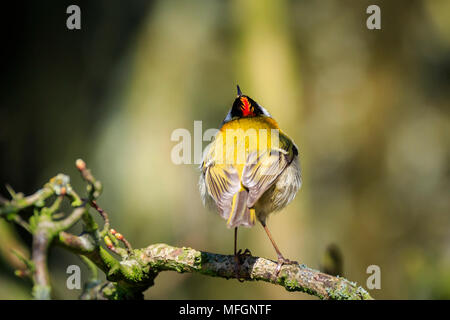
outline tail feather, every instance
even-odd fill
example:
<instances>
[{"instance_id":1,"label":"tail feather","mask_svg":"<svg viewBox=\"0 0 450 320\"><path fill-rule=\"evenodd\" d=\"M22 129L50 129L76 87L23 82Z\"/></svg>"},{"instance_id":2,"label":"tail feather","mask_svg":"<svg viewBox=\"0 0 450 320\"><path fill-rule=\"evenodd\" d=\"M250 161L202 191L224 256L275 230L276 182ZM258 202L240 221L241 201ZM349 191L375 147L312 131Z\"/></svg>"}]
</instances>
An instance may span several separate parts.
<instances>
[{"instance_id":1,"label":"tail feather","mask_svg":"<svg viewBox=\"0 0 450 320\"><path fill-rule=\"evenodd\" d=\"M255 214L254 209L247 208L248 190L242 189L233 196L231 209L230 214L228 218L227 223L228 228L232 228L240 226L251 227L255 224Z\"/></svg>"}]
</instances>

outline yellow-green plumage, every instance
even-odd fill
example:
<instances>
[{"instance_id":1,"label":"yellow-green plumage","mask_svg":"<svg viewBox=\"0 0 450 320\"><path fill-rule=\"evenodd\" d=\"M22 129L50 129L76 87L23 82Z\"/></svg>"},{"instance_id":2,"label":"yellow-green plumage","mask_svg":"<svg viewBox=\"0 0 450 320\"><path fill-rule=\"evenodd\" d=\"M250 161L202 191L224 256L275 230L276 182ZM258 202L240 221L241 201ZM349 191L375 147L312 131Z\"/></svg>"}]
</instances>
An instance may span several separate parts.
<instances>
[{"instance_id":1,"label":"yellow-green plumage","mask_svg":"<svg viewBox=\"0 0 450 320\"><path fill-rule=\"evenodd\" d=\"M252 227L257 219L264 222L268 214L281 209L287 205L294 197L301 185L301 178L297 148L291 139L280 130L276 121L267 115L260 115L247 117L238 117L224 123L205 153L201 169L200 189L204 202L211 206L216 207L223 218L227 220L228 228L241 226Z\"/></svg>"}]
</instances>

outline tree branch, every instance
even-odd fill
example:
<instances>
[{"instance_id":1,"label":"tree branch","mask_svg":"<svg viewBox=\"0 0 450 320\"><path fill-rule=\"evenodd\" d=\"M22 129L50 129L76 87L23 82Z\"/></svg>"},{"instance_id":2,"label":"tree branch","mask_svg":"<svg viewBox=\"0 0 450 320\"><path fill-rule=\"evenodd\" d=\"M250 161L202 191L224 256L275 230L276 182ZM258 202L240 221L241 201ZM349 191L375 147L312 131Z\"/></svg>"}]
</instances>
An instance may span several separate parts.
<instances>
[{"instance_id":1,"label":"tree branch","mask_svg":"<svg viewBox=\"0 0 450 320\"><path fill-rule=\"evenodd\" d=\"M33 290L33 296L37 299L50 299L50 294L51 290L50 283L50 278L48 272L47 261L47 257L48 247L50 242L49 235L45 229L46 228L39 228L35 233L33 237L32 250L32 255L33 267L32 278L34 283Z\"/></svg>"},{"instance_id":2,"label":"tree branch","mask_svg":"<svg viewBox=\"0 0 450 320\"><path fill-rule=\"evenodd\" d=\"M250 256L243 256L237 276L234 256L205 252L183 247L175 247L165 244L154 244L142 249L134 249L121 233L109 228L109 219L107 213L98 206L95 200L101 193L101 183L94 178L82 160L77 160L76 166L87 183L88 199L82 200L69 185L70 177L60 174L53 178L38 192L28 197L16 193L9 187L12 200L0 199L0 216L24 226L26 230L33 234L32 253L31 261L26 260L28 268L27 273L31 275L34 283L33 290L34 297L40 299L49 299L51 291L47 262L47 252L50 245L55 243L76 254L82 256L91 269L97 267L106 274L108 282L101 284L95 279L88 284L82 298L131 299L143 298L143 292L154 284L154 280L161 271L175 271L181 273L198 273L203 275L230 279L238 277L247 281L263 281L284 287L287 291L301 291L325 299L372 299L367 291L344 278L334 276L309 268L304 265L284 265L279 274L275 277L277 263L271 260ZM73 211L62 220L56 220L56 212L65 196L72 201ZM82 219L84 223L83 233L79 236L68 233L66 230ZM90 205L101 214L105 223L101 231L89 211ZM27 223L19 215L24 208L35 206L35 213ZM49 207L44 204L53 195L58 197ZM102 246L102 239L108 250ZM119 261L114 254L121 256ZM124 244L125 249L118 246Z\"/></svg>"},{"instance_id":3,"label":"tree branch","mask_svg":"<svg viewBox=\"0 0 450 320\"><path fill-rule=\"evenodd\" d=\"M143 249L135 249L133 255L121 261L118 265L104 263L105 257L101 257L101 252L90 244L79 237L71 235L71 240L67 241L67 233L59 238L63 239L60 244L77 253L88 256L101 269L107 274L115 276L113 280L120 280L131 285L148 288L153 282L154 278L162 271L175 271L181 273L195 273L228 279L236 278L235 271L235 260L233 255L225 255L199 251L194 249L174 247L166 244L155 244ZM298 291L307 293L323 299L342 299L361 300L372 299L370 295L362 288L342 277L335 277L310 268L304 265L284 265L276 279L274 276L277 262L259 257L248 256L242 261L239 273L240 278L249 281L263 281L279 285L290 291Z\"/></svg>"},{"instance_id":4,"label":"tree branch","mask_svg":"<svg viewBox=\"0 0 450 320\"><path fill-rule=\"evenodd\" d=\"M279 285L290 291L298 291L307 293L323 299L355 299L359 300L372 299L367 291L344 278L332 276L310 268L304 265L283 265L278 277L274 277L277 263L269 259L251 256L246 256L242 262L239 272L239 278L249 281L263 281ZM167 270L181 272L194 272L209 276L219 277L229 279L235 278L235 259L233 255L226 255L204 252L189 248L178 248L163 244L154 244L141 251L140 259L153 270L163 271Z\"/></svg>"}]
</instances>

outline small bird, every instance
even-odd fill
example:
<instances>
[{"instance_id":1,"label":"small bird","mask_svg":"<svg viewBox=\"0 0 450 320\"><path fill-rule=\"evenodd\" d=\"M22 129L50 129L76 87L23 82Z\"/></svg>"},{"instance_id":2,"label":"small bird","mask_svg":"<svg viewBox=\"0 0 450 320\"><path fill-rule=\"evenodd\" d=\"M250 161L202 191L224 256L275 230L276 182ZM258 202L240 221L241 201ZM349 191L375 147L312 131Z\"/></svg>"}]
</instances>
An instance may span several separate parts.
<instances>
[{"instance_id":1,"label":"small bird","mask_svg":"<svg viewBox=\"0 0 450 320\"><path fill-rule=\"evenodd\" d=\"M226 219L228 228L234 228L234 255L239 265L239 257L251 253L247 248L242 254L241 250L237 251L237 233L238 227L253 227L257 219L265 230L277 254L278 260L275 276L277 276L283 264L292 262L284 258L269 231L266 221L269 214L282 209L293 200L302 183L300 166L298 159L298 149L294 142L285 134L281 130L268 111L247 95L243 95L238 85L237 96L231 108L222 123L220 129L206 149L203 155L199 187L203 202L207 207L216 209L222 218Z\"/></svg>"}]
</instances>

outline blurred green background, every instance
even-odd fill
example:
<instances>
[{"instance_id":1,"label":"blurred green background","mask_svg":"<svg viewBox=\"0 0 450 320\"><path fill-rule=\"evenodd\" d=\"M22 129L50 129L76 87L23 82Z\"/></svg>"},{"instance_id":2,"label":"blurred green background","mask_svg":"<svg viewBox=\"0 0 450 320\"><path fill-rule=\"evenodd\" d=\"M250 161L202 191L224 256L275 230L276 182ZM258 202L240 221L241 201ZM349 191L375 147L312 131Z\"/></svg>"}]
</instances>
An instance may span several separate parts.
<instances>
[{"instance_id":1,"label":"blurred green background","mask_svg":"<svg viewBox=\"0 0 450 320\"><path fill-rule=\"evenodd\" d=\"M69 174L80 193L84 187L73 163L81 156L104 185L104 193L98 203L110 213L112 223L136 248L160 242L226 254L233 253L233 231L226 228L224 220L203 208L197 188L199 172L197 165L173 165L171 133L179 127L193 132L194 119L203 121L203 130L218 127L234 100L236 84L267 109L299 146L304 185L291 205L269 220L269 228L285 256L319 269L326 249L332 243L342 252L344 276L366 287L366 268L373 264L381 267L381 289L368 291L377 299L450 299L450 129L450 0L410 1L288 0L215 1L33 1L10 4L1 22L2 42L0 116L0 194L6 195L5 183L29 195L58 172ZM150 299L309 299L307 295L264 283L244 283L195 275L164 272L144 295ZM14 276L16 262L8 249L15 248L26 252L31 238L19 228L0 220L0 299L29 299L31 284ZM76 256L54 247L49 258L55 299L76 299L82 291L66 289L66 267L72 263L82 266L84 281L90 275ZM240 229L239 248L250 248L253 254L275 259L275 252L260 225L250 229ZM66 7L75 3L81 7L82 30L72 32L66 28ZM366 8L372 4L380 5L382 30L366 29Z\"/></svg>"}]
</instances>

